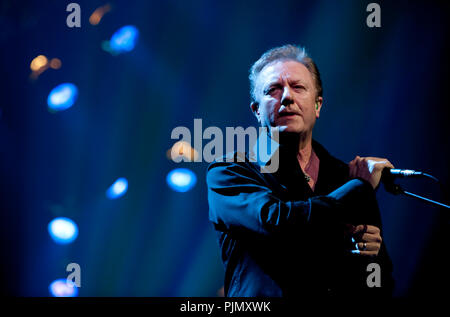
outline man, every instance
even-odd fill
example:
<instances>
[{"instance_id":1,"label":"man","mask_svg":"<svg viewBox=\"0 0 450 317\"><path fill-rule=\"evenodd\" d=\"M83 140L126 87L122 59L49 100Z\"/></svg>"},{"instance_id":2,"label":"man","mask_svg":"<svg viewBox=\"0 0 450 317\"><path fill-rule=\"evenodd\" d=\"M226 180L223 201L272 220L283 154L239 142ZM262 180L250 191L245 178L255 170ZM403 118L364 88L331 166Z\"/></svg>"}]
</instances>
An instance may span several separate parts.
<instances>
[{"instance_id":1,"label":"man","mask_svg":"<svg viewBox=\"0 0 450 317\"><path fill-rule=\"evenodd\" d=\"M392 291L391 264L381 237L381 221L374 191L379 184L383 167L394 168L387 159L357 156L348 165L331 156L312 136L313 128L323 106L323 91L319 70L303 49L288 45L268 50L252 67L250 73L251 94L252 98L251 109L262 127L274 128L279 131L279 169L273 173L262 173L260 168L263 163L251 160L249 154L234 154L235 161L213 162L208 168L207 177L210 218L217 232L225 269L225 295L242 297L253 296L278 296L289 297L325 295L332 296L388 294ZM373 269L368 270L369 263L376 263L380 275L368 278Z\"/></svg>"}]
</instances>

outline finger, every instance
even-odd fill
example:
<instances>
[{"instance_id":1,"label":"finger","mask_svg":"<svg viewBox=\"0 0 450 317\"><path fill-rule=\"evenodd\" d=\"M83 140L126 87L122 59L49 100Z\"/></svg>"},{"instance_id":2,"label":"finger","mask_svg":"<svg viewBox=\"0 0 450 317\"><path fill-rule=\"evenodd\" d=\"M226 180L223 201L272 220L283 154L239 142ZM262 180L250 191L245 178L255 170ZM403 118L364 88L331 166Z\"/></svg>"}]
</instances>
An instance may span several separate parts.
<instances>
[{"instance_id":1,"label":"finger","mask_svg":"<svg viewBox=\"0 0 450 317\"><path fill-rule=\"evenodd\" d=\"M370 251L368 245L367 248L365 250L355 249L357 250L352 250L351 253L360 255L365 256L377 256L379 253L380 248L375 247L371 247Z\"/></svg>"},{"instance_id":2,"label":"finger","mask_svg":"<svg viewBox=\"0 0 450 317\"><path fill-rule=\"evenodd\" d=\"M361 240L363 233L364 235L363 228L364 230L364 225L359 225L355 227L354 228L354 229L352 233L356 240L359 241L360 241L360 238Z\"/></svg>"},{"instance_id":3,"label":"finger","mask_svg":"<svg viewBox=\"0 0 450 317\"><path fill-rule=\"evenodd\" d=\"M360 224L355 227L355 229L354 233L362 232L366 233L364 232L375 234L380 233L380 229L377 227L372 225Z\"/></svg>"},{"instance_id":4,"label":"finger","mask_svg":"<svg viewBox=\"0 0 450 317\"><path fill-rule=\"evenodd\" d=\"M363 168L367 166L367 165L365 161L364 162L364 158L359 159L356 163L358 164L356 164L359 169L365 169Z\"/></svg>"},{"instance_id":5,"label":"finger","mask_svg":"<svg viewBox=\"0 0 450 317\"><path fill-rule=\"evenodd\" d=\"M354 162L349 164L349 173L350 177L354 178L357 174L357 170L356 163Z\"/></svg>"},{"instance_id":6,"label":"finger","mask_svg":"<svg viewBox=\"0 0 450 317\"><path fill-rule=\"evenodd\" d=\"M366 233L362 235L361 239L356 239L357 242L375 242L381 244L382 240L382 237L378 234L374 234Z\"/></svg>"},{"instance_id":7,"label":"finger","mask_svg":"<svg viewBox=\"0 0 450 317\"><path fill-rule=\"evenodd\" d=\"M371 225L367 225L367 229L366 232L369 233L375 234L380 233L380 229L378 227Z\"/></svg>"},{"instance_id":8,"label":"finger","mask_svg":"<svg viewBox=\"0 0 450 317\"><path fill-rule=\"evenodd\" d=\"M369 160L368 162L369 170L374 171L372 170L379 171L380 171L384 169L384 168L388 166L386 165L388 162L387 160L381 161Z\"/></svg>"},{"instance_id":9,"label":"finger","mask_svg":"<svg viewBox=\"0 0 450 317\"><path fill-rule=\"evenodd\" d=\"M367 159L375 162L376 169L377 168L382 168L386 167L391 168L395 168L393 164L388 160L385 158L371 157L367 157ZM382 165L379 165L380 164Z\"/></svg>"},{"instance_id":10,"label":"finger","mask_svg":"<svg viewBox=\"0 0 450 317\"><path fill-rule=\"evenodd\" d=\"M377 251L359 251L358 254L362 256L373 256L371 257L377 256L379 252Z\"/></svg>"},{"instance_id":11,"label":"finger","mask_svg":"<svg viewBox=\"0 0 450 317\"><path fill-rule=\"evenodd\" d=\"M366 231L366 225L359 225L354 228L353 235L352 235L356 241L357 242L358 242L362 241L362 237Z\"/></svg>"},{"instance_id":12,"label":"finger","mask_svg":"<svg viewBox=\"0 0 450 317\"><path fill-rule=\"evenodd\" d=\"M357 225L354 229L354 233L363 233L367 232L368 228L369 230L369 225L363 224L359 224L361 225Z\"/></svg>"},{"instance_id":13,"label":"finger","mask_svg":"<svg viewBox=\"0 0 450 317\"><path fill-rule=\"evenodd\" d=\"M358 242L373 242L381 244L382 241L383 243L383 239L379 234L365 233L362 236L356 237L355 241Z\"/></svg>"},{"instance_id":14,"label":"finger","mask_svg":"<svg viewBox=\"0 0 450 317\"><path fill-rule=\"evenodd\" d=\"M352 166L356 165L357 160L358 162L358 157L356 157L351 161L350 160L349 165L353 165Z\"/></svg>"},{"instance_id":15,"label":"finger","mask_svg":"<svg viewBox=\"0 0 450 317\"><path fill-rule=\"evenodd\" d=\"M393 164L392 163L388 161L386 165L386 167L391 168L395 168Z\"/></svg>"},{"instance_id":16,"label":"finger","mask_svg":"<svg viewBox=\"0 0 450 317\"><path fill-rule=\"evenodd\" d=\"M380 162L389 162L386 158L374 157L366 157L366 159L375 161Z\"/></svg>"},{"instance_id":17,"label":"finger","mask_svg":"<svg viewBox=\"0 0 450 317\"><path fill-rule=\"evenodd\" d=\"M378 251L380 248L380 244L375 242L360 242L356 244L358 249L358 250L363 251Z\"/></svg>"},{"instance_id":18,"label":"finger","mask_svg":"<svg viewBox=\"0 0 450 317\"><path fill-rule=\"evenodd\" d=\"M380 245L377 243L366 243L365 249L364 246L362 243L358 243L357 245L358 253L360 254L364 254L364 253L368 254L372 253L376 255L380 252Z\"/></svg>"}]
</instances>

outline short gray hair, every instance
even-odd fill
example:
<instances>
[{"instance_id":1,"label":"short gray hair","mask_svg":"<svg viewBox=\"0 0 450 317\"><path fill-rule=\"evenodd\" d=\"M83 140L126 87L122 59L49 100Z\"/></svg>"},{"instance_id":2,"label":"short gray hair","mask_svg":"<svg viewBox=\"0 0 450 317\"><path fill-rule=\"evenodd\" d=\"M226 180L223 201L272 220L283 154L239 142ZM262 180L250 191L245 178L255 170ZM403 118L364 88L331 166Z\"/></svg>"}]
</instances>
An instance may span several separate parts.
<instances>
[{"instance_id":1,"label":"short gray hair","mask_svg":"<svg viewBox=\"0 0 450 317\"><path fill-rule=\"evenodd\" d=\"M303 64L308 69L311 74L316 86L317 96L323 97L322 82L318 68L314 61L308 56L305 49L294 45L289 44L282 46L273 48L267 51L254 63L250 69L249 79L250 81L250 92L252 101L256 101L255 87L257 78L261 71L268 65L276 61L291 60L299 62Z\"/></svg>"}]
</instances>

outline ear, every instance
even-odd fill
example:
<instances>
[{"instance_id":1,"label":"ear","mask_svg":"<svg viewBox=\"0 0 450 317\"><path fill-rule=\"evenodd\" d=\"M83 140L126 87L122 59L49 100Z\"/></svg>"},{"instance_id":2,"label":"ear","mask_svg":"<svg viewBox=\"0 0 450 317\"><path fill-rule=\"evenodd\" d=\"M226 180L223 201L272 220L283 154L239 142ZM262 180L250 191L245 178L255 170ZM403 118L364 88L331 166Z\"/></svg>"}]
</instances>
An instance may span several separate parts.
<instances>
[{"instance_id":1,"label":"ear","mask_svg":"<svg viewBox=\"0 0 450 317\"><path fill-rule=\"evenodd\" d=\"M260 121L259 113L260 115L259 108L259 104L257 102L253 101L252 103L251 101L250 107L253 113L256 117L258 121L259 123Z\"/></svg>"},{"instance_id":2,"label":"ear","mask_svg":"<svg viewBox=\"0 0 450 317\"><path fill-rule=\"evenodd\" d=\"M319 96L316 100L315 107L316 118L317 120L320 116L320 112L323 102L323 98Z\"/></svg>"}]
</instances>

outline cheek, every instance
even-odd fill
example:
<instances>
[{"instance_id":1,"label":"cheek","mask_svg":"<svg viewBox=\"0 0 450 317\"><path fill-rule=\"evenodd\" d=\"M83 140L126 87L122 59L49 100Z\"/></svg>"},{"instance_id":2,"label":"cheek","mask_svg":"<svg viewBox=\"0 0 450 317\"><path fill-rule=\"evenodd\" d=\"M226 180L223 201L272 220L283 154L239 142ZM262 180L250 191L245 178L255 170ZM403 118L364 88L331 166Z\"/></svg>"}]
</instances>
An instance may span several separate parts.
<instances>
[{"instance_id":1,"label":"cheek","mask_svg":"<svg viewBox=\"0 0 450 317\"><path fill-rule=\"evenodd\" d=\"M268 100L270 101L264 102L261 106L261 116L268 118L271 120L273 120L274 119L277 108L277 102L273 100Z\"/></svg>"},{"instance_id":2,"label":"cheek","mask_svg":"<svg viewBox=\"0 0 450 317\"><path fill-rule=\"evenodd\" d=\"M314 116L316 115L315 102L313 98L311 101L311 98L299 98L299 104L300 104L303 111Z\"/></svg>"}]
</instances>

